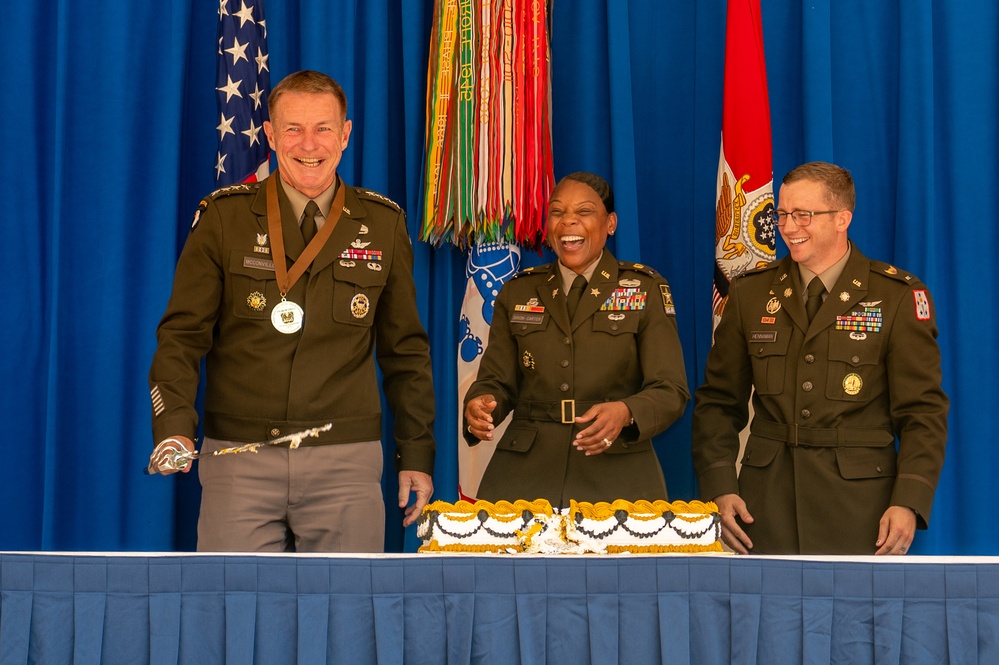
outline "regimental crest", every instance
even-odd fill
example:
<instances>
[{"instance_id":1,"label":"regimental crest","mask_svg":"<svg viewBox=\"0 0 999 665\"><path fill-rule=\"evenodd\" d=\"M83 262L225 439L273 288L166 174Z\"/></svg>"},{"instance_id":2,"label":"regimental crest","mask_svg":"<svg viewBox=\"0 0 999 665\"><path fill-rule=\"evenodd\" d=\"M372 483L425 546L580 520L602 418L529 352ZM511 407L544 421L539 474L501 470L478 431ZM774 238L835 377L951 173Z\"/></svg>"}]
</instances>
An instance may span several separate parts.
<instances>
[{"instance_id":1,"label":"regimental crest","mask_svg":"<svg viewBox=\"0 0 999 665\"><path fill-rule=\"evenodd\" d=\"M265 296L261 292L254 291L248 295L246 301L248 306L254 311L261 312L265 309L267 301Z\"/></svg>"},{"instance_id":2,"label":"regimental crest","mask_svg":"<svg viewBox=\"0 0 999 665\"><path fill-rule=\"evenodd\" d=\"M352 299L350 305L351 315L358 319L362 319L368 314L370 303L366 295L362 294L357 294Z\"/></svg>"}]
</instances>

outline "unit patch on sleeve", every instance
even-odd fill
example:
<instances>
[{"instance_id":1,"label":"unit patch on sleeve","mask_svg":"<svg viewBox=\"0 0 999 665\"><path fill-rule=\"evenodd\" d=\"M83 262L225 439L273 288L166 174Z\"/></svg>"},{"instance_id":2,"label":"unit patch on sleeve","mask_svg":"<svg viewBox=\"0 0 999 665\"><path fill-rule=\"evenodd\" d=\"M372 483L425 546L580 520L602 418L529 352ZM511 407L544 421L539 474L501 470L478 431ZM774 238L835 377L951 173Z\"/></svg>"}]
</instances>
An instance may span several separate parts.
<instances>
[{"instance_id":1,"label":"unit patch on sleeve","mask_svg":"<svg viewBox=\"0 0 999 665\"><path fill-rule=\"evenodd\" d=\"M931 316L931 310L928 296L926 290L914 290L913 292L915 304L916 318L922 321L930 320Z\"/></svg>"}]
</instances>

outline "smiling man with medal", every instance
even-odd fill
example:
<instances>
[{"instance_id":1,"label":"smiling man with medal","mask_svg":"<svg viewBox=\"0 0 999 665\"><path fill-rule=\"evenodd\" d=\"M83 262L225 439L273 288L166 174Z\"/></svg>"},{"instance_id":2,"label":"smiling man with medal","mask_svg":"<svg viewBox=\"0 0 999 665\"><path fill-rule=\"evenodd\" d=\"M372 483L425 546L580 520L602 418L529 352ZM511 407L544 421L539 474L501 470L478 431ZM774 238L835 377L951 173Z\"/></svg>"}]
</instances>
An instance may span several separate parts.
<instances>
[{"instance_id":1,"label":"smiling man with medal","mask_svg":"<svg viewBox=\"0 0 999 665\"><path fill-rule=\"evenodd\" d=\"M409 504L402 524L412 524L432 494L434 396L427 338L416 308L412 247L403 210L382 195L343 183L336 171L352 130L343 89L325 74L305 70L288 76L271 92L264 129L279 169L264 181L223 188L203 199L177 266L171 298L157 332L158 344L150 372L154 441L150 470L171 473L177 470L159 464L161 449L182 447L193 453L198 414L195 408L201 359L205 357L204 440L197 465L203 490L197 542L199 551L381 552L384 540L384 509L381 486L383 460L381 398L375 364L377 358L385 399L393 412L400 508ZM331 425L296 449L269 445L254 455L214 456L213 452L326 425Z\"/></svg>"}]
</instances>

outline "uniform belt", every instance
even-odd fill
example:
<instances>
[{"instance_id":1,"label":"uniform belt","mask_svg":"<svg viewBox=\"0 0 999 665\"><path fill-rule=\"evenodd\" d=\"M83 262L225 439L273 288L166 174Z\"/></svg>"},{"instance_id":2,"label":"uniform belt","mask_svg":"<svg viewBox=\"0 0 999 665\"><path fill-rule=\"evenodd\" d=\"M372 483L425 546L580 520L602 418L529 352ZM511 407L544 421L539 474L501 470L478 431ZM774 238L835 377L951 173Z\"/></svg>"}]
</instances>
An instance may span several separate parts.
<instances>
[{"instance_id":1,"label":"uniform belt","mask_svg":"<svg viewBox=\"0 0 999 665\"><path fill-rule=\"evenodd\" d=\"M591 401L579 401L570 399L557 401L538 401L524 400L518 401L515 407L515 417L533 420L551 420L565 424L573 423L576 416L581 415L593 406L603 402Z\"/></svg>"},{"instance_id":2,"label":"uniform belt","mask_svg":"<svg viewBox=\"0 0 999 665\"><path fill-rule=\"evenodd\" d=\"M881 447L891 444L894 440L894 433L882 428L814 428L802 427L795 423L784 424L754 419L750 428L753 435L784 442L791 446L801 445L823 447Z\"/></svg>"}]
</instances>

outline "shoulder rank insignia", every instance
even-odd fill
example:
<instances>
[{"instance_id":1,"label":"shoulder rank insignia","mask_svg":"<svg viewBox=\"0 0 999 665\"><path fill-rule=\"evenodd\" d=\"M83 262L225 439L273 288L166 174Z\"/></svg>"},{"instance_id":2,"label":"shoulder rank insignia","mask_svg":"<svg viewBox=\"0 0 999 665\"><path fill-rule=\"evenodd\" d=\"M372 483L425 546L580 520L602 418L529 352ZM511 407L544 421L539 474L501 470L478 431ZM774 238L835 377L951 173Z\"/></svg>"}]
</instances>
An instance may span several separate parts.
<instances>
[{"instance_id":1,"label":"shoulder rank insignia","mask_svg":"<svg viewBox=\"0 0 999 665\"><path fill-rule=\"evenodd\" d=\"M658 273L652 268L643 264L623 261L619 261L619 269L636 271L650 276L654 276Z\"/></svg>"},{"instance_id":2,"label":"shoulder rank insignia","mask_svg":"<svg viewBox=\"0 0 999 665\"><path fill-rule=\"evenodd\" d=\"M356 193L367 199L378 201L393 208L395 210L401 212L401 207L393 200L377 192L371 190L359 188L355 188Z\"/></svg>"}]
</instances>

